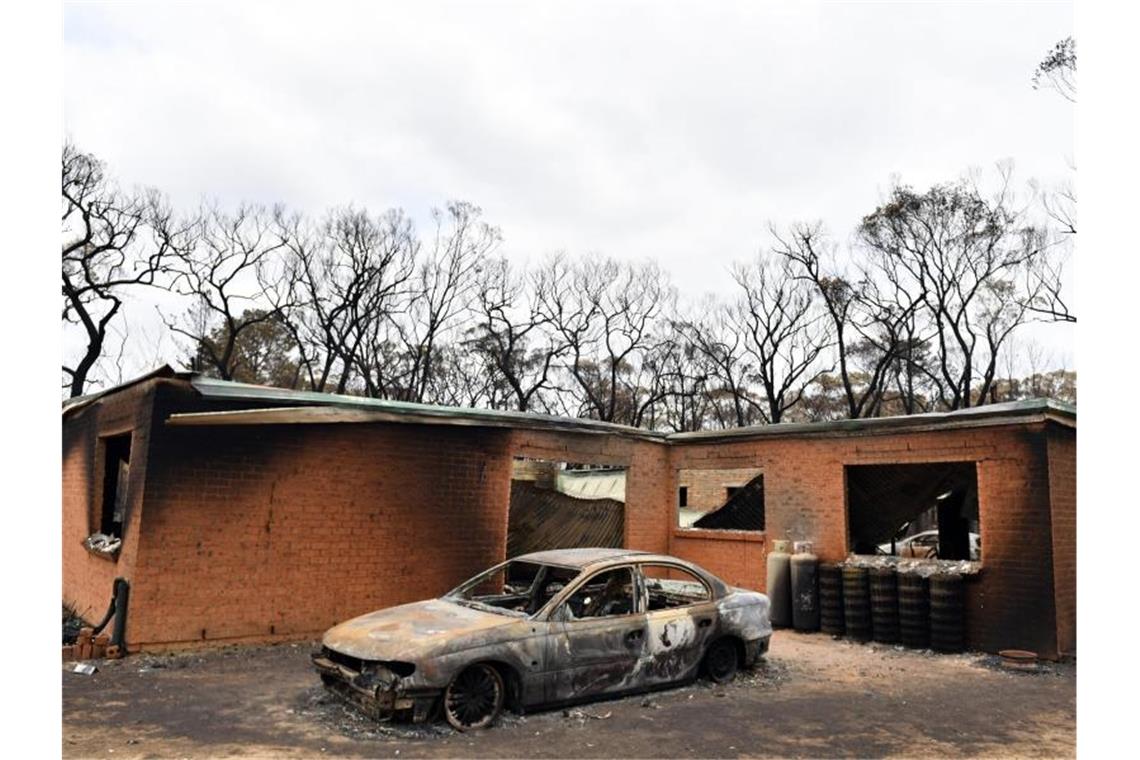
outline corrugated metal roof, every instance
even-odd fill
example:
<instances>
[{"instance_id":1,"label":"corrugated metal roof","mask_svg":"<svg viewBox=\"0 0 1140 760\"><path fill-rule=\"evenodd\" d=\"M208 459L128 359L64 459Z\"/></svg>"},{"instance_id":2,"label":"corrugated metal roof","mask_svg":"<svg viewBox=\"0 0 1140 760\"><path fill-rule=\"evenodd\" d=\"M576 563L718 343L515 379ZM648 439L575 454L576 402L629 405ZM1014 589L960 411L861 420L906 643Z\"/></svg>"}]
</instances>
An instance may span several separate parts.
<instances>
[{"instance_id":1,"label":"corrugated metal roof","mask_svg":"<svg viewBox=\"0 0 1140 760\"><path fill-rule=\"evenodd\" d=\"M193 384L208 397L232 399L269 400L303 400L314 405L235 411L173 414L168 422L173 425L195 425L315 424L377 422L398 422L560 430L572 432L604 433L671 443L699 443L769 437L837 436L1031 423L1049 420L1072 427L1076 425L1076 408L1047 398L996 404L956 411L903 416L802 423L786 423L709 431L665 434L612 423L529 413L448 407L311 393L296 392L301 398L261 392L246 396L231 388L218 387L216 380L203 387L196 378Z\"/></svg>"},{"instance_id":2,"label":"corrugated metal roof","mask_svg":"<svg viewBox=\"0 0 1140 760\"><path fill-rule=\"evenodd\" d=\"M529 412L452 407L363 397L290 390L223 381L196 375L190 383L203 397L218 399L281 402L289 405L281 408L181 414L171 415L170 424L181 425L295 424L366 422L402 422L493 427L546 429L574 432L600 433L655 440L664 439L663 433L602 421L562 417Z\"/></svg>"},{"instance_id":3,"label":"corrugated metal roof","mask_svg":"<svg viewBox=\"0 0 1140 760\"><path fill-rule=\"evenodd\" d=\"M154 370L141 376L112 387L92 393L63 400L62 409L63 416L87 406L101 398L124 390L149 380L160 378L169 378L180 376L189 379L190 375L186 373L179 373L168 365L162 365Z\"/></svg>"},{"instance_id":4,"label":"corrugated metal roof","mask_svg":"<svg viewBox=\"0 0 1140 760\"><path fill-rule=\"evenodd\" d=\"M282 404L277 407L230 411L172 414L168 423L177 426L389 422L537 429L614 435L670 443L699 443L769 437L838 436L1014 424L1028 424L1047 420L1071 427L1076 427L1076 407L1053 399L1035 399L987 405L954 411L903 416L802 423L785 423L719 430L668 434L613 423L525 412L453 407L275 388L220 380L196 374L180 373L166 366L117 387L64 402L65 414L100 398L149 379L163 377L186 379L203 398Z\"/></svg>"},{"instance_id":5,"label":"corrugated metal roof","mask_svg":"<svg viewBox=\"0 0 1140 760\"><path fill-rule=\"evenodd\" d=\"M765 437L870 434L903 431L919 432L924 430L965 428L1009 424L1026 424L1048 420L1072 427L1076 427L1076 407L1058 400L1042 398L992 404L947 412L935 412L913 415L839 420L803 423L785 423L718 430L669 434L668 441L680 443L689 442L700 443L731 439L741 439Z\"/></svg>"}]
</instances>

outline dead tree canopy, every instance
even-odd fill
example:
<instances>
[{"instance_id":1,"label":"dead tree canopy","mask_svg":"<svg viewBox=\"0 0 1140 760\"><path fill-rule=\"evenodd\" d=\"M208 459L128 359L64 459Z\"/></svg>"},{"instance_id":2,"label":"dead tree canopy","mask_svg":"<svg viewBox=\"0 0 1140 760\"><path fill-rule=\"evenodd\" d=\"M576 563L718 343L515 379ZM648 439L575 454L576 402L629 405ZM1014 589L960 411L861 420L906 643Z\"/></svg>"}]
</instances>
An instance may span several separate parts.
<instances>
[{"instance_id":1,"label":"dead tree canopy","mask_svg":"<svg viewBox=\"0 0 1140 760\"><path fill-rule=\"evenodd\" d=\"M493 408L511 408L522 411L547 409L543 394L552 388L555 363L566 350L566 344L551 327L550 319L539 307L533 280L517 270L505 258L488 261L477 279L472 308L475 325L468 330L467 347L481 359L490 384L488 391Z\"/></svg>"},{"instance_id":2,"label":"dead tree canopy","mask_svg":"<svg viewBox=\"0 0 1140 760\"><path fill-rule=\"evenodd\" d=\"M858 236L868 256L874 276L895 300L916 303L917 325L913 342L930 348L929 361L917 366L942 408L955 409L972 406L986 398L995 379L999 354L1014 329L1032 318L1034 304L1041 300L1043 289L1057 274L1046 269L1047 240L1043 230L1027 222L1024 210L1015 208L1007 171L1002 173L999 191L987 198L972 184L965 182L936 186L923 193L901 185L894 187L885 203L863 219Z\"/></svg>"},{"instance_id":3,"label":"dead tree canopy","mask_svg":"<svg viewBox=\"0 0 1140 760\"><path fill-rule=\"evenodd\" d=\"M410 220L401 210L394 209L375 215L351 206L332 209L317 225L300 216L287 220L287 229L281 236L286 242L284 274L286 286L277 292L288 292L283 310L284 322L293 333L305 382L311 390L346 393L360 375L365 349L376 323L386 323L407 307L419 243Z\"/></svg>"},{"instance_id":4,"label":"dead tree canopy","mask_svg":"<svg viewBox=\"0 0 1140 760\"><path fill-rule=\"evenodd\" d=\"M1057 42L1035 69L1032 79L1034 89L1045 87L1054 90L1071 102L1075 102L1077 90L1076 81L1076 60L1075 41L1071 36Z\"/></svg>"},{"instance_id":5,"label":"dead tree canopy","mask_svg":"<svg viewBox=\"0 0 1140 760\"><path fill-rule=\"evenodd\" d=\"M592 255L570 263L564 256L554 256L545 263L537 281L540 312L566 347L562 368L568 382L568 391L560 400L563 412L573 415L639 426L655 404L662 400L662 391L655 378L660 366L648 360L667 329L666 315L673 310L677 293L662 270L654 263L631 264Z\"/></svg>"},{"instance_id":6,"label":"dead tree canopy","mask_svg":"<svg viewBox=\"0 0 1140 760\"><path fill-rule=\"evenodd\" d=\"M463 318L469 316L476 281L484 263L501 241L500 229L483 220L482 209L468 202L451 202L446 208L433 210L433 225L426 239L418 243L422 251L408 280L404 307L372 320L367 329L357 366L362 377L365 395L424 403L451 391L443 385L456 375L446 371L447 348L462 332Z\"/></svg>"},{"instance_id":7,"label":"dead tree canopy","mask_svg":"<svg viewBox=\"0 0 1140 760\"><path fill-rule=\"evenodd\" d=\"M753 380L758 383L765 400L759 411L766 422L780 423L786 412L798 403L807 389L820 374L831 369L822 361L824 352L830 345L829 325L818 308L815 293L794 275L787 260L763 254L750 265L736 265L732 272L739 289L739 296L729 311L731 324L744 338L743 346Z\"/></svg>"},{"instance_id":8,"label":"dead tree canopy","mask_svg":"<svg viewBox=\"0 0 1140 760\"><path fill-rule=\"evenodd\" d=\"M815 295L830 330L838 383L843 393L847 418L878 416L889 389L892 368L910 368L915 342L913 332L916 303L905 291L890 286L866 268L852 270L838 263L834 246L819 223L794 225L786 232L771 230L776 242L774 253L784 260L788 275L803 283ZM914 412L913 382L905 407Z\"/></svg>"},{"instance_id":9,"label":"dead tree canopy","mask_svg":"<svg viewBox=\"0 0 1140 760\"><path fill-rule=\"evenodd\" d=\"M182 317L175 319L164 318L170 331L191 341L193 365L226 380L234 379L239 357L238 346L244 332L281 317L278 309L260 307L271 300L269 292L277 278L273 270L278 264L277 253L283 249L286 241L280 236L280 226L273 223L282 211L246 205L231 213L209 205L201 213L193 245L177 250L166 265L172 291L191 300L192 306Z\"/></svg>"},{"instance_id":10,"label":"dead tree canopy","mask_svg":"<svg viewBox=\"0 0 1140 760\"><path fill-rule=\"evenodd\" d=\"M71 397L82 395L86 390L92 369L104 353L109 330L120 313L124 295L132 288L153 284L171 254L180 251L184 245L188 225L178 225L166 201L154 190L122 191L106 176L104 164L68 142L62 150L62 320L82 327L87 345L77 361L63 365L65 385Z\"/></svg>"},{"instance_id":11,"label":"dead tree canopy","mask_svg":"<svg viewBox=\"0 0 1140 760\"><path fill-rule=\"evenodd\" d=\"M106 344L131 288L152 284L185 298L185 310L164 317L164 336L178 336L194 367L220 378L416 402L552 413L676 431L955 409L1017 396L1037 387L1072 387L1064 372L1054 382L1018 383L1010 360L1010 335L1028 321L1076 321L1062 298L1060 257L1076 226L1066 207L1048 205L1037 220L1016 203L1007 171L994 194L963 180L918 191L900 184L862 221L850 249L840 255L818 223L772 229L773 241L764 255L733 267L734 288L702 298L681 300L667 273L652 261L631 263L608 257L554 255L533 268L495 256L502 235L472 203L456 201L437 211L422 231L402 209L333 208L320 217L246 204L230 210L209 204L179 224L154 191L123 192L107 179L100 162L67 145L63 154L63 320L87 337L83 357L63 367L68 392L78 395L115 360Z\"/></svg>"}]
</instances>

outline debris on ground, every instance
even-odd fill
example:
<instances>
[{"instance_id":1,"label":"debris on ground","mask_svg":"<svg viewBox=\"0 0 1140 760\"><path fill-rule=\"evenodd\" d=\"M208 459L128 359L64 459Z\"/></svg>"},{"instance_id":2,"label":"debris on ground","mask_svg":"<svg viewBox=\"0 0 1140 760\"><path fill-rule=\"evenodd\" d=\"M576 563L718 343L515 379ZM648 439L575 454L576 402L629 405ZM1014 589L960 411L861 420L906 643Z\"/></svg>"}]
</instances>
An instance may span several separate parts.
<instances>
[{"instance_id":1,"label":"debris on ground","mask_svg":"<svg viewBox=\"0 0 1140 760\"><path fill-rule=\"evenodd\" d=\"M90 663L79 662L69 665L63 669L67 671L84 675L92 675L97 672L98 668Z\"/></svg>"},{"instance_id":2,"label":"debris on ground","mask_svg":"<svg viewBox=\"0 0 1140 760\"><path fill-rule=\"evenodd\" d=\"M592 720L604 720L612 717L612 711L608 711L603 714L599 714L578 709L569 709L561 711L564 718L576 719L583 724L587 719Z\"/></svg>"},{"instance_id":3,"label":"debris on ground","mask_svg":"<svg viewBox=\"0 0 1140 760\"><path fill-rule=\"evenodd\" d=\"M774 756L1073 756L1076 663L1040 663L1040 673L1022 673L1002 669L995 654L934 655L890 645L837 642L826 636L777 631L771 650L755 669L743 671L728 685L700 681L651 693L520 715L505 710L492 729L458 734L442 721L423 724L377 723L324 690L308 664L310 643L164 654L142 653L125 660L103 662L97 679L63 675L63 747L65 757L119 756L136 757L309 757L434 756L540 756L600 755L642 757L689 752L697 756L733 756L740 753ZM954 705L954 721L945 721L947 705ZM995 724L992 715L1001 713L1006 722Z\"/></svg>"},{"instance_id":4,"label":"debris on ground","mask_svg":"<svg viewBox=\"0 0 1140 760\"><path fill-rule=\"evenodd\" d=\"M89 625L76 610L74 606L65 602L62 606L62 645L71 645L75 643L81 630Z\"/></svg>"},{"instance_id":5,"label":"debris on ground","mask_svg":"<svg viewBox=\"0 0 1140 760\"><path fill-rule=\"evenodd\" d=\"M305 692L294 708L294 714L307 718L346 737L354 739L410 739L417 740L454 735L453 729L443 723L424 723L420 724L379 721L362 713L329 692L320 685Z\"/></svg>"}]
</instances>

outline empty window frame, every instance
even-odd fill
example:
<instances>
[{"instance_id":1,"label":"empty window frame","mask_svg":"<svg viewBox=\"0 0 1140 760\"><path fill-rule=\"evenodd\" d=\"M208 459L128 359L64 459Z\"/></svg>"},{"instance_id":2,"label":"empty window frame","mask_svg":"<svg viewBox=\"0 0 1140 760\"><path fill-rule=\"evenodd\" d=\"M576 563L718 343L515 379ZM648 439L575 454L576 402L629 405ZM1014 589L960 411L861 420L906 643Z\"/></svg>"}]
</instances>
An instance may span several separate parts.
<instances>
[{"instance_id":1,"label":"empty window frame","mask_svg":"<svg viewBox=\"0 0 1140 760\"><path fill-rule=\"evenodd\" d=\"M980 560L982 544L980 532L976 464L972 462L936 462L916 464L850 465L845 468L848 510L848 535L850 548L855 553L958 560Z\"/></svg>"},{"instance_id":2,"label":"empty window frame","mask_svg":"<svg viewBox=\"0 0 1140 760\"><path fill-rule=\"evenodd\" d=\"M675 527L681 529L733 530L763 531L765 526L764 482L762 471L756 467L738 468L684 468L677 470L678 493Z\"/></svg>"},{"instance_id":3,"label":"empty window frame","mask_svg":"<svg viewBox=\"0 0 1140 760\"><path fill-rule=\"evenodd\" d=\"M719 481L728 476L722 471L683 470L689 485L678 507L678 527L713 530L764 531L765 525L764 477L758 470L740 471L731 471L731 475L740 485L724 485Z\"/></svg>"},{"instance_id":4,"label":"empty window frame","mask_svg":"<svg viewBox=\"0 0 1140 760\"><path fill-rule=\"evenodd\" d=\"M100 442L103 452L103 483L99 513L98 533L121 538L126 515L127 496L131 448L131 433L102 438Z\"/></svg>"}]
</instances>

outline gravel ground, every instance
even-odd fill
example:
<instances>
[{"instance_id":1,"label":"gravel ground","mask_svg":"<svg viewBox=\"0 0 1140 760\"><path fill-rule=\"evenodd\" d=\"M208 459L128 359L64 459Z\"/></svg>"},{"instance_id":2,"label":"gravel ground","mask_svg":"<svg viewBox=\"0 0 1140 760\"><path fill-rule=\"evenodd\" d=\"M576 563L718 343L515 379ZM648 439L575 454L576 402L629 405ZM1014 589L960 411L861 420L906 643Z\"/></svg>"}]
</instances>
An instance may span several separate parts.
<instances>
[{"instance_id":1,"label":"gravel ground","mask_svg":"<svg viewBox=\"0 0 1140 760\"><path fill-rule=\"evenodd\" d=\"M906 756L1066 757L1075 755L1076 665L1045 665L1036 674L1002 670L994 657L976 654L944 655L779 631L763 664L724 687L701 683L651 694L520 716L508 714L489 730L459 735L443 724L416 726L370 722L323 691L307 660L313 644L229 648L201 653L158 656L142 655L98 663L100 670L91 677L63 671L63 753L64 757L137 758L168 757L730 757L809 756L879 757Z\"/></svg>"}]
</instances>

